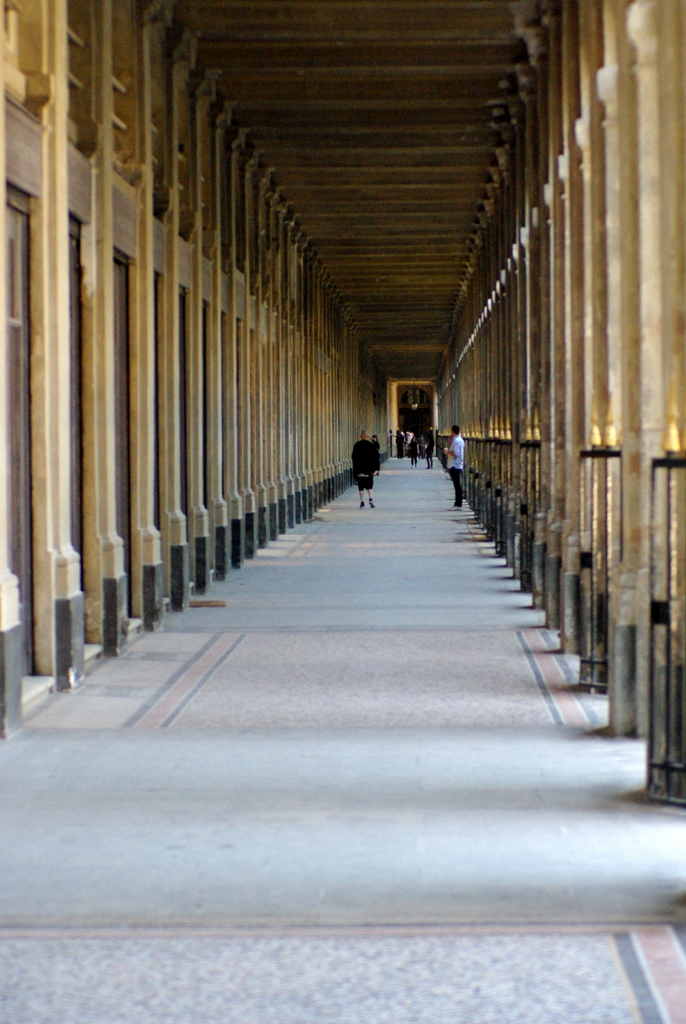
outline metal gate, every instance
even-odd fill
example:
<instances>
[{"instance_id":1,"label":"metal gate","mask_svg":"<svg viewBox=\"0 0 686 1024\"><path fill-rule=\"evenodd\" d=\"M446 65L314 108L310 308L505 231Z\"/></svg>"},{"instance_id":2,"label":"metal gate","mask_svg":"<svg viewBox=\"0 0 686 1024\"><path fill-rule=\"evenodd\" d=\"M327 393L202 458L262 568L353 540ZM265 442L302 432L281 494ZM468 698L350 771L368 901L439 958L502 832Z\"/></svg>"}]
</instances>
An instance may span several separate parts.
<instances>
[{"instance_id":1,"label":"metal gate","mask_svg":"<svg viewBox=\"0 0 686 1024\"><path fill-rule=\"evenodd\" d=\"M666 457L653 460L651 487L651 595L649 725L649 794L653 799L686 805L686 696L684 686L684 668L686 653L686 458Z\"/></svg>"},{"instance_id":2,"label":"metal gate","mask_svg":"<svg viewBox=\"0 0 686 1024\"><path fill-rule=\"evenodd\" d=\"M617 447L599 447L581 451L580 494L581 538L580 568L580 684L601 692L607 691L609 628L609 599L612 578L621 559L622 529L622 512L621 449Z\"/></svg>"}]
</instances>

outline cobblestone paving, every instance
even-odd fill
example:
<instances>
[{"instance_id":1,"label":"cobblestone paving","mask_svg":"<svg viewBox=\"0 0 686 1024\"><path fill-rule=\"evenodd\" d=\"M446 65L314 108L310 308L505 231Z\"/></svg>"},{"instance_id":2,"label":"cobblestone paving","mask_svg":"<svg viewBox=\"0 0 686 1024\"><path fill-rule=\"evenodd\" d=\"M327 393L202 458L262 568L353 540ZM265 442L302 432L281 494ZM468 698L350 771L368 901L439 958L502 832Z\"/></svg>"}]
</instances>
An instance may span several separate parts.
<instances>
[{"instance_id":1,"label":"cobblestone paving","mask_svg":"<svg viewBox=\"0 0 686 1024\"><path fill-rule=\"evenodd\" d=\"M467 1024L636 1024L632 998L610 935L412 935L401 937L203 937L0 939L4 981L3 1020L19 1024L247 1024Z\"/></svg>"}]
</instances>

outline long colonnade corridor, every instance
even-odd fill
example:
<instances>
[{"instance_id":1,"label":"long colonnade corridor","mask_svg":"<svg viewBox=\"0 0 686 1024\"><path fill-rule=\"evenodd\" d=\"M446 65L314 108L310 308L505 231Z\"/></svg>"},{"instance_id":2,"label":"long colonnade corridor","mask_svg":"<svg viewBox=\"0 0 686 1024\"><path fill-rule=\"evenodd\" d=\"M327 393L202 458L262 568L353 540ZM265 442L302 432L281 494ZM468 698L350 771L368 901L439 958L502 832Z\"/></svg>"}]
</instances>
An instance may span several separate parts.
<instances>
[{"instance_id":1,"label":"long colonnade corridor","mask_svg":"<svg viewBox=\"0 0 686 1024\"><path fill-rule=\"evenodd\" d=\"M686 1024L686 0L4 0L0 20L0 496L0 1024ZM357 488L379 464L374 506L360 508Z\"/></svg>"},{"instance_id":2,"label":"long colonnade corridor","mask_svg":"<svg viewBox=\"0 0 686 1024\"><path fill-rule=\"evenodd\" d=\"M558 643L466 508L451 510L452 488L442 469L387 461L375 487L376 507L362 509L352 488L213 591L215 606L188 609L94 670L82 689L56 695L37 709L16 741L1 747L0 952L5 1021L50 1021L281 1024L315 1022L580 1022L678 1021L684 969L684 870L686 831L679 813L647 805L643 796L644 742L606 736L607 699L566 684L573 660L554 653Z\"/></svg>"}]
</instances>

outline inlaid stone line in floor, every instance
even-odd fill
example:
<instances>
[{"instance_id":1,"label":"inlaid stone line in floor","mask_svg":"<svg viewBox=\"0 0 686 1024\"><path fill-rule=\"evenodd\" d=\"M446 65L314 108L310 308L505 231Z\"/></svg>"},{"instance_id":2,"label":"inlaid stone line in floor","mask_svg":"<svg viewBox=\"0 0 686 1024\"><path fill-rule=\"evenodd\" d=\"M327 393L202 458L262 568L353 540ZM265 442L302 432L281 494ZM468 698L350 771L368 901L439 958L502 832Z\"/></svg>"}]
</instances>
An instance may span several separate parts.
<instances>
[{"instance_id":1,"label":"inlaid stone line in floor","mask_svg":"<svg viewBox=\"0 0 686 1024\"><path fill-rule=\"evenodd\" d=\"M320 1024L329 1019L341 1024L684 1024L684 974L680 941L672 927L614 931L598 928L574 930L394 929L182 929L0 930L0 954L3 964L0 1000L5 1019L13 1024L260 1024Z\"/></svg>"},{"instance_id":2,"label":"inlaid stone line in floor","mask_svg":"<svg viewBox=\"0 0 686 1024\"><path fill-rule=\"evenodd\" d=\"M572 681L566 657L557 650L550 650L548 637L543 635L549 631L530 629L518 631L517 635L530 667L533 676L555 724L575 728L604 728L608 722L607 696L585 694Z\"/></svg>"},{"instance_id":3,"label":"inlaid stone line in floor","mask_svg":"<svg viewBox=\"0 0 686 1024\"><path fill-rule=\"evenodd\" d=\"M125 725L131 726L141 729L167 728L181 712L209 681L217 670L229 657L245 637L245 634L226 633L219 636L181 673L171 685L167 685L150 706L140 709Z\"/></svg>"},{"instance_id":4,"label":"inlaid stone line in floor","mask_svg":"<svg viewBox=\"0 0 686 1024\"><path fill-rule=\"evenodd\" d=\"M686 1024L686 932L682 929L654 926L637 928L628 934L620 934L616 939L622 960L635 993L646 1024L652 1024L650 1013L657 1024Z\"/></svg>"}]
</instances>

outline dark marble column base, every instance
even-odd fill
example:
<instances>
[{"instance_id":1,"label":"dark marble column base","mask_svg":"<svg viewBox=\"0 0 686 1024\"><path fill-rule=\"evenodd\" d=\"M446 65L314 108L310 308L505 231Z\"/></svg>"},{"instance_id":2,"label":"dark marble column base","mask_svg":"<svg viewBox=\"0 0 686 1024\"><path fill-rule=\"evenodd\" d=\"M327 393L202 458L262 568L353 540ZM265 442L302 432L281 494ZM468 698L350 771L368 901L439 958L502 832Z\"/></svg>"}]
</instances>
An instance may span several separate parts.
<instances>
[{"instance_id":1,"label":"dark marble column base","mask_svg":"<svg viewBox=\"0 0 686 1024\"><path fill-rule=\"evenodd\" d=\"M118 578L104 578L102 582L103 609L102 622L102 638L103 654L107 656L118 656L126 640L126 617L125 613L127 598L127 589L128 585L127 576L124 574Z\"/></svg>"},{"instance_id":2,"label":"dark marble column base","mask_svg":"<svg viewBox=\"0 0 686 1024\"><path fill-rule=\"evenodd\" d=\"M246 560L254 557L257 547L256 514L253 512L246 512L244 517L245 521L244 530L244 552Z\"/></svg>"},{"instance_id":3,"label":"dark marble column base","mask_svg":"<svg viewBox=\"0 0 686 1024\"><path fill-rule=\"evenodd\" d=\"M278 502L273 502L269 504L268 513L268 535L270 541L275 541L278 539L279 529L279 513Z\"/></svg>"},{"instance_id":4,"label":"dark marble column base","mask_svg":"<svg viewBox=\"0 0 686 1024\"><path fill-rule=\"evenodd\" d=\"M610 708L609 725L611 734L617 736L630 736L636 734L637 726L636 683L636 656L637 626L632 624L616 624L614 628L613 651L609 680Z\"/></svg>"},{"instance_id":5,"label":"dark marble column base","mask_svg":"<svg viewBox=\"0 0 686 1024\"><path fill-rule=\"evenodd\" d=\"M195 594L200 594L205 593L209 585L209 538L206 536L195 537L194 547L195 553L195 571L194 575L195 589Z\"/></svg>"},{"instance_id":6,"label":"dark marble column base","mask_svg":"<svg viewBox=\"0 0 686 1024\"><path fill-rule=\"evenodd\" d=\"M295 524L299 524L303 521L302 518L302 493L299 489L293 496L294 500L294 508Z\"/></svg>"},{"instance_id":7,"label":"dark marble column base","mask_svg":"<svg viewBox=\"0 0 686 1024\"><path fill-rule=\"evenodd\" d=\"M164 607L163 600L164 590L163 567L161 563L142 565L142 593L143 629L148 630L155 630L163 617Z\"/></svg>"},{"instance_id":8,"label":"dark marble column base","mask_svg":"<svg viewBox=\"0 0 686 1024\"><path fill-rule=\"evenodd\" d=\"M189 596L189 556L188 543L170 546L170 606L173 611L182 611L188 606Z\"/></svg>"},{"instance_id":9,"label":"dark marble column base","mask_svg":"<svg viewBox=\"0 0 686 1024\"><path fill-rule=\"evenodd\" d=\"M578 653L579 649L580 588L580 576L576 573L564 572L563 577L563 634L564 650L569 653Z\"/></svg>"},{"instance_id":10,"label":"dark marble column base","mask_svg":"<svg viewBox=\"0 0 686 1024\"><path fill-rule=\"evenodd\" d=\"M84 595L80 592L69 598L55 599L55 672L56 686L58 690L70 690L79 684L84 672Z\"/></svg>"},{"instance_id":11,"label":"dark marble column base","mask_svg":"<svg viewBox=\"0 0 686 1024\"><path fill-rule=\"evenodd\" d=\"M289 493L286 498L286 520L288 529L293 529L296 521L295 510L295 496Z\"/></svg>"},{"instance_id":12,"label":"dark marble column base","mask_svg":"<svg viewBox=\"0 0 686 1024\"><path fill-rule=\"evenodd\" d=\"M313 517L316 510L315 501L315 484L307 487L307 520L310 521Z\"/></svg>"},{"instance_id":13,"label":"dark marble column base","mask_svg":"<svg viewBox=\"0 0 686 1024\"><path fill-rule=\"evenodd\" d=\"M559 555L548 555L546 559L545 600L546 622L549 629L556 630L560 629L560 589L561 559Z\"/></svg>"},{"instance_id":14,"label":"dark marble column base","mask_svg":"<svg viewBox=\"0 0 686 1024\"><path fill-rule=\"evenodd\" d=\"M535 607L541 609L544 605L545 571L547 546L545 541L534 541L533 545L532 560L532 588Z\"/></svg>"},{"instance_id":15,"label":"dark marble column base","mask_svg":"<svg viewBox=\"0 0 686 1024\"><path fill-rule=\"evenodd\" d=\"M215 527L215 542L214 546L215 552L215 580L226 580L228 561L227 555L228 553L228 527L224 525Z\"/></svg>"},{"instance_id":16,"label":"dark marble column base","mask_svg":"<svg viewBox=\"0 0 686 1024\"><path fill-rule=\"evenodd\" d=\"M21 694L23 647L23 626L18 624L8 630L0 632L0 739L7 739L21 728Z\"/></svg>"},{"instance_id":17,"label":"dark marble column base","mask_svg":"<svg viewBox=\"0 0 686 1024\"><path fill-rule=\"evenodd\" d=\"M231 565L234 569L238 569L242 566L244 558L245 536L245 521L242 519L231 519Z\"/></svg>"},{"instance_id":18,"label":"dark marble column base","mask_svg":"<svg viewBox=\"0 0 686 1024\"><path fill-rule=\"evenodd\" d=\"M257 513L257 540L259 548L263 548L267 545L268 539L267 506L259 506Z\"/></svg>"},{"instance_id":19,"label":"dark marble column base","mask_svg":"<svg viewBox=\"0 0 686 1024\"><path fill-rule=\"evenodd\" d=\"M287 502L285 497L278 499L278 533L281 534L285 533L287 528Z\"/></svg>"}]
</instances>

